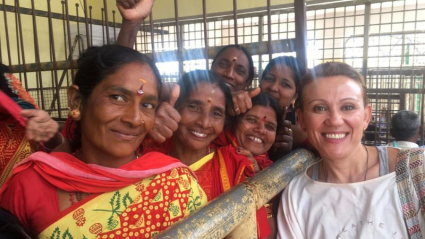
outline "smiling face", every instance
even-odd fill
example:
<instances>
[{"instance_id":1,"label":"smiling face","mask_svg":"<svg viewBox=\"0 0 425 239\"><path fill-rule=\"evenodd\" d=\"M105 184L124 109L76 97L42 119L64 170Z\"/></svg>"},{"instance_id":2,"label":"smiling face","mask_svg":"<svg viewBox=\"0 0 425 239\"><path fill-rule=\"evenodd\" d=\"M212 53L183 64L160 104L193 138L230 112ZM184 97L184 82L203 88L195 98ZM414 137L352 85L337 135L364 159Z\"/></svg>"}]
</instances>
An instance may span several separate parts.
<instances>
[{"instance_id":1,"label":"smiling face","mask_svg":"<svg viewBox=\"0 0 425 239\"><path fill-rule=\"evenodd\" d=\"M278 64L274 66L271 69L260 82L260 87L266 94L270 95L278 101L279 105L283 108L288 107L291 103L296 97L296 87L293 75L291 68L282 64Z\"/></svg>"},{"instance_id":2,"label":"smiling face","mask_svg":"<svg viewBox=\"0 0 425 239\"><path fill-rule=\"evenodd\" d=\"M185 103L183 103L179 110L181 117L178 129L175 134L175 140L180 145L184 145L187 149L196 151L205 150L212 141L223 131L225 120L225 97L222 91L217 86L206 83L202 83L198 85L198 87L194 88L191 94Z\"/></svg>"},{"instance_id":3,"label":"smiling face","mask_svg":"<svg viewBox=\"0 0 425 239\"><path fill-rule=\"evenodd\" d=\"M303 90L302 105L302 110L297 111L300 127L306 131L310 142L319 152L322 158L343 159L347 158L354 152L356 148L361 147L361 140L364 130L367 126L370 119L371 111L370 105L364 106L363 92L361 86L355 81L345 76L331 76L318 79L305 86Z\"/></svg>"},{"instance_id":4,"label":"smiling face","mask_svg":"<svg viewBox=\"0 0 425 239\"><path fill-rule=\"evenodd\" d=\"M134 63L130 63L123 66L113 74L108 76L99 83L94 89L82 108L81 117L82 141L82 151L85 156L89 155L93 155L106 161L109 159L110 163L106 165L104 162L90 162L112 167L118 167L134 159L135 155L135 151L139 146L146 135L153 127L155 119L155 110L158 104L158 97L157 82L154 74L152 70L147 64ZM142 84L144 93L140 95L137 92L140 88Z\"/></svg>"},{"instance_id":5,"label":"smiling face","mask_svg":"<svg viewBox=\"0 0 425 239\"><path fill-rule=\"evenodd\" d=\"M215 61L211 67L212 72L213 71L223 78L229 88L232 92L236 91L243 90L248 86L249 68L249 62L247 57L243 51L233 47L232 47L225 50Z\"/></svg>"},{"instance_id":6,"label":"smiling face","mask_svg":"<svg viewBox=\"0 0 425 239\"><path fill-rule=\"evenodd\" d=\"M260 105L255 105L246 113L239 119L235 132L235 136L239 145L243 148L248 150L254 155L259 155L263 154L269 150L275 140L277 127L277 117L275 112L273 108Z\"/></svg>"}]
</instances>

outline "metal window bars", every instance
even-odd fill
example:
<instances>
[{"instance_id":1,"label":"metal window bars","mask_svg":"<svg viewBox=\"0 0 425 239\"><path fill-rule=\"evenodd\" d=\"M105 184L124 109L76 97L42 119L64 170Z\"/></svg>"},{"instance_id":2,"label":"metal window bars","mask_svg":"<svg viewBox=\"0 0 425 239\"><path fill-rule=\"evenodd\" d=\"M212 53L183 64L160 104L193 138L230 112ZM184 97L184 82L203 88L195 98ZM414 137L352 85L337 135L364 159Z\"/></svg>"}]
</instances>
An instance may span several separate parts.
<instances>
[{"instance_id":1,"label":"metal window bars","mask_svg":"<svg viewBox=\"0 0 425 239\"><path fill-rule=\"evenodd\" d=\"M382 118L381 110L388 109L384 122L389 122L391 116L400 109L410 109L420 114L423 123L425 47L425 0L379 0L371 2L366 0L348 1L317 0L309 1L305 11L303 1L287 4L270 6L269 1L265 0L263 6L257 9L239 10L236 1L230 2L232 11L218 14L207 14L205 5L207 0L202 0L203 8L203 15L191 17L178 17L177 1L175 1L177 18L154 20L152 16L144 21L140 28L134 48L151 55L156 62L165 81L176 81L183 72L210 67L212 58L222 45L238 43L247 46L253 56L256 76L252 87L258 87L258 79L270 58L282 55L307 55L308 68L325 61L343 61L358 69L366 77L374 119ZM9 66L16 72L26 88L42 108L51 112L52 117L63 120L67 114L66 87L70 84L75 66L75 62L80 52L89 46L115 42L117 33L121 25L115 22L117 11L107 7L107 1L103 1L102 9L95 9L84 0L81 5L75 4L75 14L69 15L70 7L68 1L63 1L61 13L35 9L33 0L30 8L20 7L20 0L15 0L13 5L8 5L2 0L0 4L0 25L5 27L0 28L0 61ZM375 140L375 144L386 143L389 139L388 130L382 127L381 136ZM294 38L303 36L303 31L307 38L307 49L303 52L302 43ZM77 50L72 50L73 41L78 37ZM102 20L95 19L93 15L101 15ZM22 40L27 38L35 39L32 42Z\"/></svg>"}]
</instances>

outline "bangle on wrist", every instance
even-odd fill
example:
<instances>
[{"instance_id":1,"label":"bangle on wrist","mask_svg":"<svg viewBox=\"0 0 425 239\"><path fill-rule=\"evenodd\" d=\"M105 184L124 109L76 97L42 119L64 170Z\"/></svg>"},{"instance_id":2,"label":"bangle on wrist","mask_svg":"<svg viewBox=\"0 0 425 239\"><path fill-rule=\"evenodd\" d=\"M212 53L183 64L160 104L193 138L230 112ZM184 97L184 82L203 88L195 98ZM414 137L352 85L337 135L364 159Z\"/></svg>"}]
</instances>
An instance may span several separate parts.
<instances>
[{"instance_id":1,"label":"bangle on wrist","mask_svg":"<svg viewBox=\"0 0 425 239\"><path fill-rule=\"evenodd\" d=\"M60 144L59 143L56 147L60 145L64 143L65 140L62 134L59 133L60 137L61 137L61 141ZM52 151L55 147L52 149L49 148L45 146L44 142L42 145L44 149L46 149L48 151Z\"/></svg>"}]
</instances>

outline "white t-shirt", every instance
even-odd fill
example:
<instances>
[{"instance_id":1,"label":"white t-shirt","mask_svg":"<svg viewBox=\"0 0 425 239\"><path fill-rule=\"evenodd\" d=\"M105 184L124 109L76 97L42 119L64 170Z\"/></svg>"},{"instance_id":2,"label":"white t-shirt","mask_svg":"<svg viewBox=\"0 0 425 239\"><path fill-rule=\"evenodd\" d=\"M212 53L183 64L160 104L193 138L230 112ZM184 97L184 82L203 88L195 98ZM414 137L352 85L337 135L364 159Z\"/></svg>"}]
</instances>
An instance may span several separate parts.
<instances>
[{"instance_id":1,"label":"white t-shirt","mask_svg":"<svg viewBox=\"0 0 425 239\"><path fill-rule=\"evenodd\" d=\"M401 239L407 239L408 235L403 216L396 184L396 174L393 172L377 178L363 182L344 184L323 183L312 180L306 173L299 175L293 179L283 193L277 218L278 228L278 238L285 239L289 238L326 239Z\"/></svg>"}]
</instances>

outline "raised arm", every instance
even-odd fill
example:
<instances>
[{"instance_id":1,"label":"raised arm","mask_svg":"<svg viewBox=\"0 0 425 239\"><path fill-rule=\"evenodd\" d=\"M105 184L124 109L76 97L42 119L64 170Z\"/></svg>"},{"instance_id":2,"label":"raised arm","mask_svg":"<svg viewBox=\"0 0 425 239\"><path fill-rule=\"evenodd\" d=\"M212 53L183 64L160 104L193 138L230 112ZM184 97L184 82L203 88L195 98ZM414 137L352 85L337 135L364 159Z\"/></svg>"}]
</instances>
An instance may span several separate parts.
<instances>
[{"instance_id":1,"label":"raised arm","mask_svg":"<svg viewBox=\"0 0 425 239\"><path fill-rule=\"evenodd\" d=\"M122 22L122 27L119 33L117 40L117 44L132 48L133 48L137 34L137 32L143 20L151 13L154 1L155 0L116 0L117 6L123 19Z\"/></svg>"}]
</instances>

